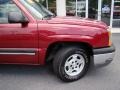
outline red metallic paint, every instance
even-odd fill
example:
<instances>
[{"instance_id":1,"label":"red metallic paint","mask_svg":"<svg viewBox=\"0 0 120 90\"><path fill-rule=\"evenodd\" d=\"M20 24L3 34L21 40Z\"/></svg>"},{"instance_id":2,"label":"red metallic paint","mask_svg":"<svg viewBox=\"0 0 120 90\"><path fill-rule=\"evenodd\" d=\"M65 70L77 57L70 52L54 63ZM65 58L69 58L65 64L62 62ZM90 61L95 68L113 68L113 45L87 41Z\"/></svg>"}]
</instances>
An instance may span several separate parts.
<instances>
[{"instance_id":1,"label":"red metallic paint","mask_svg":"<svg viewBox=\"0 0 120 90\"><path fill-rule=\"evenodd\" d=\"M45 63L45 58L47 49L52 43L59 42L83 42L88 44L92 46L90 47L96 48L107 47L109 43L109 39L108 30L107 32L108 27L103 23L98 21L81 18L75 17L56 17L49 20L37 20L22 6L19 2L19 0L13 0L16 4L22 11L29 20L29 24L24 27L23 28L21 24L0 24L0 48L20 48L18 49L28 48L28 49L32 48L36 49L36 55L31 56L25 55L0 55L0 63L4 63L21 64L39 64L44 65Z\"/></svg>"},{"instance_id":2,"label":"red metallic paint","mask_svg":"<svg viewBox=\"0 0 120 90\"><path fill-rule=\"evenodd\" d=\"M38 39L37 24L35 23L29 23L28 26L24 27L23 28L21 24L0 24L0 48L22 48L20 49L25 48L33 48L38 49ZM15 55L0 55L0 63L31 63L31 61L34 65L34 63L38 63L38 55L32 56ZM36 52L37 54L37 51Z\"/></svg>"}]
</instances>

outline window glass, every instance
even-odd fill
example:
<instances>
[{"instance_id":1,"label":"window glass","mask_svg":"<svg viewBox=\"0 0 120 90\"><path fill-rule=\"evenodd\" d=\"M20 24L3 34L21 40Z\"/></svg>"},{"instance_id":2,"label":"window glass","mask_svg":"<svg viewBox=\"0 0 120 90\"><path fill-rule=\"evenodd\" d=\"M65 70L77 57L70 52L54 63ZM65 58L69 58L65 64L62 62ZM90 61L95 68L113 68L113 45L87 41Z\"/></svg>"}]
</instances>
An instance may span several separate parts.
<instances>
[{"instance_id":1,"label":"window glass","mask_svg":"<svg viewBox=\"0 0 120 90\"><path fill-rule=\"evenodd\" d=\"M17 4L14 4L14 2L10 0L0 0L0 24L8 23L8 16L9 12L16 12L21 13L20 9L15 5Z\"/></svg>"},{"instance_id":2,"label":"window glass","mask_svg":"<svg viewBox=\"0 0 120 90\"><path fill-rule=\"evenodd\" d=\"M120 0L115 0L114 3L113 18L113 27L115 27L120 28Z\"/></svg>"},{"instance_id":3,"label":"window glass","mask_svg":"<svg viewBox=\"0 0 120 90\"><path fill-rule=\"evenodd\" d=\"M49 10L56 15L56 0L48 0L48 7ZM47 1L47 0L46 0L46 1Z\"/></svg>"},{"instance_id":4,"label":"window glass","mask_svg":"<svg viewBox=\"0 0 120 90\"><path fill-rule=\"evenodd\" d=\"M25 7L35 18L39 19L43 19L44 17L51 16L54 14L52 13L48 10L41 4L39 0L20 0L20 1Z\"/></svg>"},{"instance_id":5,"label":"window glass","mask_svg":"<svg viewBox=\"0 0 120 90\"><path fill-rule=\"evenodd\" d=\"M47 4L49 4L45 1L47 0L35 0L37 1L43 5L43 6L47 8Z\"/></svg>"},{"instance_id":6,"label":"window glass","mask_svg":"<svg viewBox=\"0 0 120 90\"><path fill-rule=\"evenodd\" d=\"M86 7L86 0L66 0L66 5L67 3L66 8L66 15L69 16L74 16L77 15L75 16L85 17Z\"/></svg>"},{"instance_id":7,"label":"window glass","mask_svg":"<svg viewBox=\"0 0 120 90\"><path fill-rule=\"evenodd\" d=\"M56 14L56 0L35 0L38 1L45 7L53 13L54 13L55 16Z\"/></svg>"},{"instance_id":8,"label":"window glass","mask_svg":"<svg viewBox=\"0 0 120 90\"><path fill-rule=\"evenodd\" d=\"M88 13L89 11L88 16L88 17L92 19L97 19L98 17L97 13L98 15L98 0L89 0L89 4L88 8L89 6Z\"/></svg>"},{"instance_id":9,"label":"window glass","mask_svg":"<svg viewBox=\"0 0 120 90\"><path fill-rule=\"evenodd\" d=\"M111 11L111 0L102 0L102 6L101 11L102 9L101 16L101 20L107 24L108 25L110 25L110 21Z\"/></svg>"},{"instance_id":10,"label":"window glass","mask_svg":"<svg viewBox=\"0 0 120 90\"><path fill-rule=\"evenodd\" d=\"M77 0L77 15L81 17L85 17L86 9L86 0Z\"/></svg>"},{"instance_id":11,"label":"window glass","mask_svg":"<svg viewBox=\"0 0 120 90\"><path fill-rule=\"evenodd\" d=\"M76 0L66 0L66 5L67 3L66 8L66 15L69 16L75 16L76 14Z\"/></svg>"}]
</instances>

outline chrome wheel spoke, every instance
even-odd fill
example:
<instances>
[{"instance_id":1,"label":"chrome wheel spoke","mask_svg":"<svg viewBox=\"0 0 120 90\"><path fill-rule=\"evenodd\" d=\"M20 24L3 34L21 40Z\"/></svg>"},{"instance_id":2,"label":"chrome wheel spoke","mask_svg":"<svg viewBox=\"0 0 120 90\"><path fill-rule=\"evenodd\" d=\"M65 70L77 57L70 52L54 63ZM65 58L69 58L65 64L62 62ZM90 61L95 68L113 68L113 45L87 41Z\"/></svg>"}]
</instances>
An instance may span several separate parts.
<instances>
[{"instance_id":1,"label":"chrome wheel spoke","mask_svg":"<svg viewBox=\"0 0 120 90\"><path fill-rule=\"evenodd\" d=\"M77 75L83 70L85 64L85 60L82 55L77 54L73 54L75 55L72 55L67 59L64 67L65 67L65 71L68 75L72 76Z\"/></svg>"},{"instance_id":2,"label":"chrome wheel spoke","mask_svg":"<svg viewBox=\"0 0 120 90\"><path fill-rule=\"evenodd\" d=\"M71 69L73 68L68 68L70 69L66 72L70 74L71 74L73 70Z\"/></svg>"}]
</instances>

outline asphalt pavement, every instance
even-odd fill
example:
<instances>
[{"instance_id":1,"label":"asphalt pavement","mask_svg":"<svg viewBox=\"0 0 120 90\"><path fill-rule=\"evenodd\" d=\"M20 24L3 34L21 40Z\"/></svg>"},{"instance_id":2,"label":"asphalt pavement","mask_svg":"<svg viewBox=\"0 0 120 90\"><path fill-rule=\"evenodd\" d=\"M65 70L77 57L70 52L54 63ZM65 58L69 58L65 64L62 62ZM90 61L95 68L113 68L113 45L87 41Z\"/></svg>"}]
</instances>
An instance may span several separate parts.
<instances>
[{"instance_id":1,"label":"asphalt pavement","mask_svg":"<svg viewBox=\"0 0 120 90\"><path fill-rule=\"evenodd\" d=\"M60 80L56 77L52 71L49 66L43 66L45 67L37 66L32 66L14 65L0 65L0 90L120 90L120 34L113 34L113 41L116 47L116 55L113 62L110 64L106 66L94 68L90 69L86 76L79 80L75 82L69 83L65 83Z\"/></svg>"}]
</instances>

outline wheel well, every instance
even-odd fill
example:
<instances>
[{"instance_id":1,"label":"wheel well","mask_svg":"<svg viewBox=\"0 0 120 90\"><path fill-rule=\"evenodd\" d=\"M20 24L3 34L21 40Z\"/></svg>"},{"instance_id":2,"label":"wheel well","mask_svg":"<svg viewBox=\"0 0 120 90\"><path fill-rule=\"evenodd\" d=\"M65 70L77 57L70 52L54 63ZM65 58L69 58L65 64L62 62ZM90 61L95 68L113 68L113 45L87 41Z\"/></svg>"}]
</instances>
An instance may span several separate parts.
<instances>
[{"instance_id":1,"label":"wheel well","mask_svg":"<svg viewBox=\"0 0 120 90\"><path fill-rule=\"evenodd\" d=\"M47 49L46 58L46 62L49 62L53 60L55 55L58 51L64 47L73 46L81 47L86 50L88 55L92 56L93 54L93 50L92 46L87 43L81 42L58 42L54 43L50 45L49 46Z\"/></svg>"}]
</instances>

